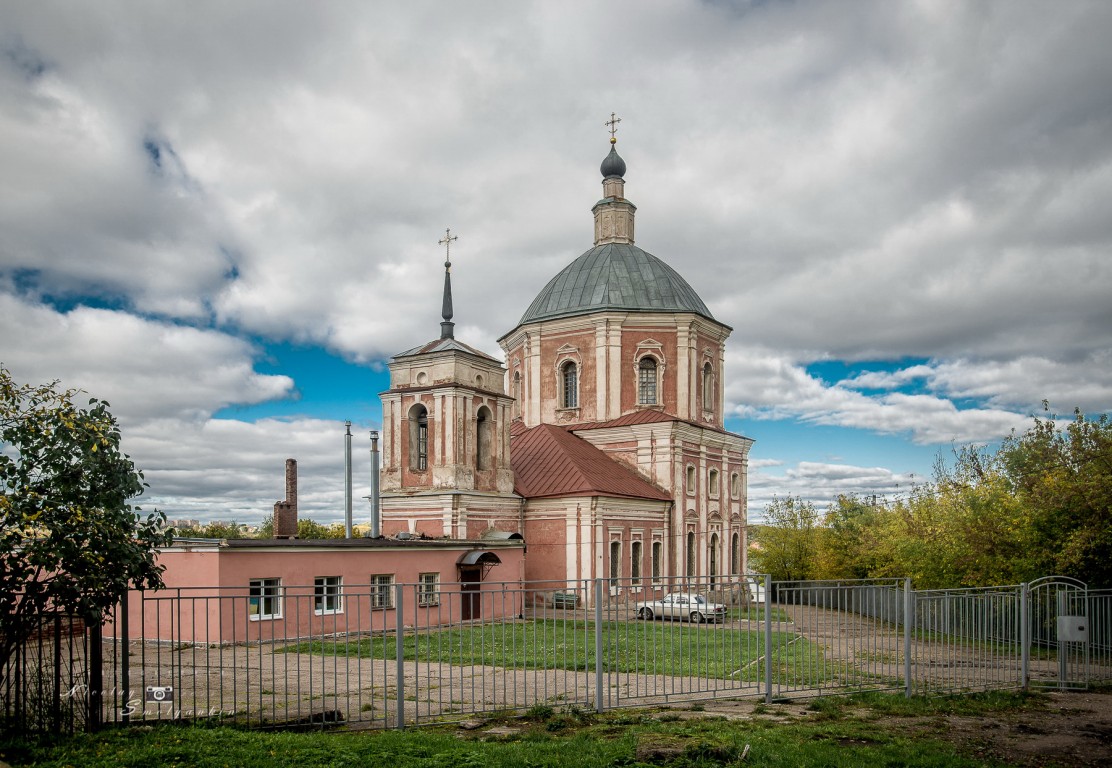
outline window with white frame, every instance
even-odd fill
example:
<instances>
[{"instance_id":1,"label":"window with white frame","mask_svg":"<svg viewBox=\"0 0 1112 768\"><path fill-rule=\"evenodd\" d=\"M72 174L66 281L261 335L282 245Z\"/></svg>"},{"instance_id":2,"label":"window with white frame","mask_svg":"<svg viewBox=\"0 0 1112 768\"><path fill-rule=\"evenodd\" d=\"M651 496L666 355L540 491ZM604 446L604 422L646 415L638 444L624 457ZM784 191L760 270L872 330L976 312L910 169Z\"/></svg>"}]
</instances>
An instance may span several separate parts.
<instances>
[{"instance_id":1,"label":"window with white frame","mask_svg":"<svg viewBox=\"0 0 1112 768\"><path fill-rule=\"evenodd\" d=\"M618 579L620 575L621 543L615 540L610 542L610 579Z\"/></svg>"},{"instance_id":2,"label":"window with white frame","mask_svg":"<svg viewBox=\"0 0 1112 768\"><path fill-rule=\"evenodd\" d=\"M686 575L691 578L696 576L696 535L693 531L689 531L687 535L686 570Z\"/></svg>"},{"instance_id":3,"label":"window with white frame","mask_svg":"<svg viewBox=\"0 0 1112 768\"><path fill-rule=\"evenodd\" d=\"M326 577L315 577L314 582L314 610L317 615L341 613L343 609L342 598L342 576L328 576Z\"/></svg>"},{"instance_id":4,"label":"window with white frame","mask_svg":"<svg viewBox=\"0 0 1112 768\"><path fill-rule=\"evenodd\" d=\"M561 402L561 408L572 409L578 407L578 367L574 361L568 361L561 366L561 387L562 391Z\"/></svg>"},{"instance_id":5,"label":"window with white frame","mask_svg":"<svg viewBox=\"0 0 1112 768\"><path fill-rule=\"evenodd\" d=\"M393 607L393 596L394 574L376 574L371 576L370 580L371 584L371 607L377 609L387 609Z\"/></svg>"},{"instance_id":6,"label":"window with white frame","mask_svg":"<svg viewBox=\"0 0 1112 768\"><path fill-rule=\"evenodd\" d=\"M687 465L686 470L686 491L688 495L694 495L696 492L696 469L694 465Z\"/></svg>"},{"instance_id":7,"label":"window with white frame","mask_svg":"<svg viewBox=\"0 0 1112 768\"><path fill-rule=\"evenodd\" d=\"M631 584L638 587L641 583L643 548L641 540L636 540L631 543Z\"/></svg>"},{"instance_id":8,"label":"window with white frame","mask_svg":"<svg viewBox=\"0 0 1112 768\"><path fill-rule=\"evenodd\" d=\"M734 575L739 575L740 571L740 536L738 532L733 532L731 540L731 573Z\"/></svg>"},{"instance_id":9,"label":"window with white frame","mask_svg":"<svg viewBox=\"0 0 1112 768\"><path fill-rule=\"evenodd\" d=\"M440 573L419 573L418 592L418 605L425 606L434 606L439 605L439 585Z\"/></svg>"},{"instance_id":10,"label":"window with white frame","mask_svg":"<svg viewBox=\"0 0 1112 768\"><path fill-rule=\"evenodd\" d=\"M249 619L254 620L265 620L281 618L282 612L281 579L277 578L262 578L258 579L251 579L249 583Z\"/></svg>"},{"instance_id":11,"label":"window with white frame","mask_svg":"<svg viewBox=\"0 0 1112 768\"><path fill-rule=\"evenodd\" d=\"M719 472L715 469L710 469L708 475L708 493L712 496L717 496L719 492Z\"/></svg>"},{"instance_id":12,"label":"window with white frame","mask_svg":"<svg viewBox=\"0 0 1112 768\"><path fill-rule=\"evenodd\" d=\"M739 473L735 472L731 474L730 483L730 489L731 497L735 499L740 498L740 477Z\"/></svg>"},{"instance_id":13,"label":"window with white frame","mask_svg":"<svg viewBox=\"0 0 1112 768\"><path fill-rule=\"evenodd\" d=\"M663 543L660 541L654 541L652 544L652 581L658 584L661 580L662 574L663 552Z\"/></svg>"},{"instance_id":14,"label":"window with white frame","mask_svg":"<svg viewBox=\"0 0 1112 768\"><path fill-rule=\"evenodd\" d=\"M658 367L656 359L647 355L638 362L638 403L644 405L654 405L658 403L657 381Z\"/></svg>"}]
</instances>

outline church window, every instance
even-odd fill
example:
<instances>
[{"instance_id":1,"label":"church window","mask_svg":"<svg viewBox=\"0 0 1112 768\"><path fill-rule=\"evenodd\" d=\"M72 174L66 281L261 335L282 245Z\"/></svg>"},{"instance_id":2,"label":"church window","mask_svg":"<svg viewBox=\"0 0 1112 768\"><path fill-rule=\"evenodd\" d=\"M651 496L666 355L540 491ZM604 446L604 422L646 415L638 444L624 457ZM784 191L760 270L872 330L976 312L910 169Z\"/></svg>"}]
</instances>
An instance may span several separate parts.
<instances>
[{"instance_id":1,"label":"church window","mask_svg":"<svg viewBox=\"0 0 1112 768\"><path fill-rule=\"evenodd\" d=\"M521 376L520 371L515 371L513 376L512 395L514 399L513 410L514 416L517 417L521 415Z\"/></svg>"},{"instance_id":2,"label":"church window","mask_svg":"<svg viewBox=\"0 0 1112 768\"><path fill-rule=\"evenodd\" d=\"M711 535L709 554L709 566L710 585L713 589L715 585L715 580L718 574L718 563L719 535L716 533Z\"/></svg>"},{"instance_id":3,"label":"church window","mask_svg":"<svg viewBox=\"0 0 1112 768\"><path fill-rule=\"evenodd\" d=\"M731 496L736 499L740 497L740 475L736 472L731 474L730 483L730 488Z\"/></svg>"},{"instance_id":4,"label":"church window","mask_svg":"<svg viewBox=\"0 0 1112 768\"><path fill-rule=\"evenodd\" d=\"M640 360L638 367L638 404L657 404L658 400L657 385L657 361L648 355Z\"/></svg>"},{"instance_id":5,"label":"church window","mask_svg":"<svg viewBox=\"0 0 1112 768\"><path fill-rule=\"evenodd\" d=\"M657 584L661 579L662 574L663 544L661 541L654 541L652 544L652 581Z\"/></svg>"},{"instance_id":6,"label":"church window","mask_svg":"<svg viewBox=\"0 0 1112 768\"><path fill-rule=\"evenodd\" d=\"M694 532L690 531L687 535L687 555L686 572L687 576L692 578L696 576L696 537Z\"/></svg>"},{"instance_id":7,"label":"church window","mask_svg":"<svg viewBox=\"0 0 1112 768\"><path fill-rule=\"evenodd\" d=\"M732 534L731 547L731 557L730 570L733 575L738 575L740 572L740 535L737 531Z\"/></svg>"},{"instance_id":8,"label":"church window","mask_svg":"<svg viewBox=\"0 0 1112 768\"><path fill-rule=\"evenodd\" d=\"M409 465L411 470L420 471L426 471L428 467L428 413L425 407L419 404L410 409L409 426Z\"/></svg>"},{"instance_id":9,"label":"church window","mask_svg":"<svg viewBox=\"0 0 1112 768\"><path fill-rule=\"evenodd\" d=\"M632 585L637 586L641 584L642 562L642 541L633 541L631 544L631 581Z\"/></svg>"},{"instance_id":10,"label":"church window","mask_svg":"<svg viewBox=\"0 0 1112 768\"><path fill-rule=\"evenodd\" d=\"M621 545L620 541L612 541L610 544L610 579L617 579L620 577L621 549Z\"/></svg>"},{"instance_id":11,"label":"church window","mask_svg":"<svg viewBox=\"0 0 1112 768\"><path fill-rule=\"evenodd\" d=\"M561 369L562 403L562 408L578 408L578 372L576 363L572 361L568 361Z\"/></svg>"},{"instance_id":12,"label":"church window","mask_svg":"<svg viewBox=\"0 0 1112 768\"><path fill-rule=\"evenodd\" d=\"M696 491L696 469L694 465L688 465L686 469L686 492L690 495L694 495Z\"/></svg>"},{"instance_id":13,"label":"church window","mask_svg":"<svg viewBox=\"0 0 1112 768\"><path fill-rule=\"evenodd\" d=\"M708 474L708 491L711 496L717 496L719 492L719 472L715 469L711 469Z\"/></svg>"},{"instance_id":14,"label":"church window","mask_svg":"<svg viewBox=\"0 0 1112 768\"><path fill-rule=\"evenodd\" d=\"M476 433L475 452L476 470L490 470L493 435L493 426L489 409L484 406L479 409L476 419Z\"/></svg>"},{"instance_id":15,"label":"church window","mask_svg":"<svg viewBox=\"0 0 1112 768\"><path fill-rule=\"evenodd\" d=\"M713 375L712 365L709 362L704 365L702 375L702 386L703 410L713 410L715 402Z\"/></svg>"}]
</instances>

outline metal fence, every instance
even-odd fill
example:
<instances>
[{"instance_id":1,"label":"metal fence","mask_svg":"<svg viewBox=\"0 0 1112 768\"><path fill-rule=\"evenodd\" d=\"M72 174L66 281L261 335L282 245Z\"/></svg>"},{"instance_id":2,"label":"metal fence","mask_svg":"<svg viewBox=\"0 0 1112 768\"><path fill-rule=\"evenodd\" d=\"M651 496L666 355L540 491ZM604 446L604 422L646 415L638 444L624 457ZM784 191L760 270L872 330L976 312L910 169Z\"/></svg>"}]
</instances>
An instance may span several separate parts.
<instances>
[{"instance_id":1,"label":"metal fence","mask_svg":"<svg viewBox=\"0 0 1112 768\"><path fill-rule=\"evenodd\" d=\"M325 726L342 722L387 728L443 722L496 711L567 707L599 710L714 698L815 696L866 690L899 690L909 695L1019 688L1032 684L1069 688L1112 679L1112 591L1092 591L1069 579L1046 579L1025 586L915 592L907 580L777 583L764 577L726 582L721 579L621 580L487 584L475 592L463 583L320 586L260 585L235 590L179 589L134 594L99 628L104 637L51 630L63 620L52 616L4 670L0 715L35 730L73 730L103 722L123 723L214 718L251 727Z\"/></svg>"}]
</instances>

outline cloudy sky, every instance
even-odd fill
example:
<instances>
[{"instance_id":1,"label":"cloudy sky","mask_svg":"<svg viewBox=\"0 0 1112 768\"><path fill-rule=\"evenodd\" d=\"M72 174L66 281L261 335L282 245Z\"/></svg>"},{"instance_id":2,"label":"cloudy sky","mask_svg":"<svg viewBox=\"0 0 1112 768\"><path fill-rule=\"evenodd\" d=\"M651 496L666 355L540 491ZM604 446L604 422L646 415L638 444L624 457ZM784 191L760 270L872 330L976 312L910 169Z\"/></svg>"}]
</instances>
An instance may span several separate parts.
<instances>
[{"instance_id":1,"label":"cloudy sky","mask_svg":"<svg viewBox=\"0 0 1112 768\"><path fill-rule=\"evenodd\" d=\"M896 496L929 474L935 456L965 442L990 443L1027 426L1045 398L1056 413L1112 411L1112 2L569 2L435 3L101 2L4 3L0 12L0 360L20 382L60 381L111 402L130 452L152 486L143 502L175 516L257 522L282 497L284 458L299 459L303 511L321 521L343 517L343 420L355 423L355 496L369 489L368 430L379 426L384 359L438 335L444 228L452 227L457 337L491 353L549 278L592 244L591 207L601 194L599 164L609 149L604 121L616 111L629 198L638 206L637 243L681 271L720 320L734 327L727 358L728 427L753 438L749 508L757 513L774 494L797 494L821 503L846 490Z\"/></svg>"}]
</instances>

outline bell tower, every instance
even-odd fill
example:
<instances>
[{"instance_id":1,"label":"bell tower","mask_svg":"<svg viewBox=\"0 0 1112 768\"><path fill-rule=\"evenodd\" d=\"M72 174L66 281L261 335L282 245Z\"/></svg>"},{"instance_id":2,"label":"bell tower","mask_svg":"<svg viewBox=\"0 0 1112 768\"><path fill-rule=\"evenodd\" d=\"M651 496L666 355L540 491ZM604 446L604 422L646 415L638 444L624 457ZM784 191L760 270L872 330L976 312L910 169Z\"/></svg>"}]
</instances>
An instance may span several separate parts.
<instances>
[{"instance_id":1,"label":"bell tower","mask_svg":"<svg viewBox=\"0 0 1112 768\"><path fill-rule=\"evenodd\" d=\"M436 537L477 538L488 528L517 532L519 498L513 493L514 481L509 448L512 399L505 393L505 369L500 361L454 338L450 248L457 239L448 229L440 243L446 247L445 274L440 338L394 356L389 362L390 388L381 395L383 410L383 442L381 480L383 532L388 535L405 532Z\"/></svg>"}]
</instances>

